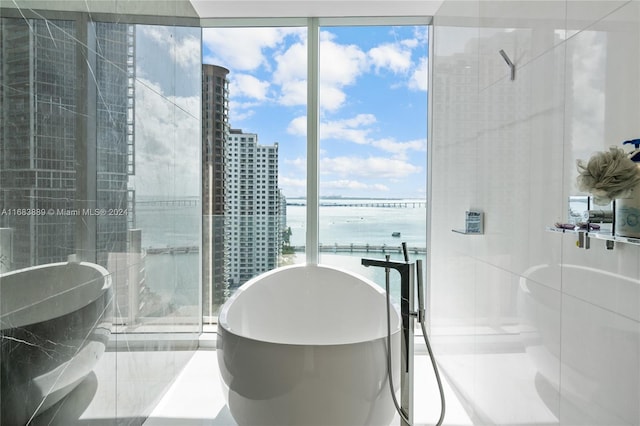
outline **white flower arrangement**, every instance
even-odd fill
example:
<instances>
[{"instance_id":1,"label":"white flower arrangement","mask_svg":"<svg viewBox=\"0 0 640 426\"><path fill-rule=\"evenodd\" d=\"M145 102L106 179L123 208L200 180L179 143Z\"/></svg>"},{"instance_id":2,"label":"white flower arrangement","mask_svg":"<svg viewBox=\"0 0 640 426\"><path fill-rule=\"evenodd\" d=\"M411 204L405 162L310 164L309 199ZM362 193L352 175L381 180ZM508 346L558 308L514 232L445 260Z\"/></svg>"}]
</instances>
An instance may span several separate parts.
<instances>
[{"instance_id":1,"label":"white flower arrangement","mask_svg":"<svg viewBox=\"0 0 640 426\"><path fill-rule=\"evenodd\" d=\"M577 180L577 186L580 191L588 192L592 194L594 198L594 203L598 205L607 205L614 199L628 197L632 189L640 183L640 167L629 156L623 149L615 147L610 147L609 151L597 152L591 157L587 163L581 160L577 160L578 175Z\"/></svg>"}]
</instances>

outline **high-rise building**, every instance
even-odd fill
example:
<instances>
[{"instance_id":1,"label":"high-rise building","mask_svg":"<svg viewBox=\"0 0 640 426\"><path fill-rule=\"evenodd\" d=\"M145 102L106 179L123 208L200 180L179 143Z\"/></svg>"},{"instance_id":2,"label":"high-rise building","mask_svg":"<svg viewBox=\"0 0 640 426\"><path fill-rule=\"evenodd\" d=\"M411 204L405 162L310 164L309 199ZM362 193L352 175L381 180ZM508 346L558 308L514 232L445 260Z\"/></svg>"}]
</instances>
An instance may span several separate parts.
<instances>
[{"instance_id":1,"label":"high-rise building","mask_svg":"<svg viewBox=\"0 0 640 426\"><path fill-rule=\"evenodd\" d=\"M0 167L0 208L6 211L0 218L0 227L11 228L13 237L12 252L13 269L66 260L69 254L81 254L81 258L105 264L109 253L127 251L128 208L132 198L128 189L128 177L133 171L133 79L135 40L133 26L125 24L91 23L81 29L74 21L52 21L3 18L0 25L1 76ZM122 214L89 214L89 209L121 210Z\"/></svg>"},{"instance_id":2,"label":"high-rise building","mask_svg":"<svg viewBox=\"0 0 640 426\"><path fill-rule=\"evenodd\" d=\"M279 189L279 198L280 208L279 212L280 218L280 232L282 233L286 232L288 227L287 224L287 202L286 197L281 189ZM284 233L283 235L283 243L285 240ZM287 243L289 237L286 237Z\"/></svg>"},{"instance_id":3,"label":"high-rise building","mask_svg":"<svg viewBox=\"0 0 640 426\"><path fill-rule=\"evenodd\" d=\"M230 286L234 288L244 283L255 276L278 266L282 237L281 233L280 200L280 192L278 186L278 144L259 146L257 133L244 133L238 129L230 129L227 141L227 182L226 186L228 195L227 210L227 218L229 230L229 261L230 265L229 278Z\"/></svg>"},{"instance_id":4,"label":"high-rise building","mask_svg":"<svg viewBox=\"0 0 640 426\"><path fill-rule=\"evenodd\" d=\"M135 30L133 25L127 25L111 23L98 23L95 28L96 34L96 73L98 101L96 114L97 136L97 209L107 213L97 215L97 232L98 262L103 264L108 253L127 252L128 229L132 228L135 205L134 191L128 189L129 176L134 174L135 139L134 130L135 84Z\"/></svg>"},{"instance_id":5,"label":"high-rise building","mask_svg":"<svg viewBox=\"0 0 640 426\"><path fill-rule=\"evenodd\" d=\"M226 177L226 141L229 128L228 117L228 104L229 100L227 76L230 70L219 66L204 64L202 75L202 229L202 249L203 317L213 318L228 295L228 262L227 251L228 243L225 213L227 195L225 187Z\"/></svg>"}]
</instances>

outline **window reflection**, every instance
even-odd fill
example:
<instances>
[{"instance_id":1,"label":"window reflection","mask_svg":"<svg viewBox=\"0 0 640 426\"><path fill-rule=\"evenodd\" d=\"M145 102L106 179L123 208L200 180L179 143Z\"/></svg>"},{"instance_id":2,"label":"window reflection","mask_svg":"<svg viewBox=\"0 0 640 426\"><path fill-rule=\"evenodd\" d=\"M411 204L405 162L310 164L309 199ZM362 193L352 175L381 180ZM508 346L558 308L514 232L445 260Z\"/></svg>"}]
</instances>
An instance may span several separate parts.
<instances>
[{"instance_id":1,"label":"window reflection","mask_svg":"<svg viewBox=\"0 0 640 426\"><path fill-rule=\"evenodd\" d=\"M139 315L135 328L140 331L198 331L201 324L199 274L201 237L200 214L200 173L201 125L199 108L201 96L200 75L200 29L194 28L137 25L136 29L135 80L135 175L129 187L135 198L133 225L140 233L144 273L135 284L142 300L138 305Z\"/></svg>"},{"instance_id":2,"label":"window reflection","mask_svg":"<svg viewBox=\"0 0 640 426\"><path fill-rule=\"evenodd\" d=\"M2 22L3 43L2 48L2 126L0 180L0 202L4 214L0 215L0 224L5 235L11 235L12 249L3 267L4 271L66 260L67 256L75 252L76 233L75 229L76 217L66 213L76 209L76 117L77 103L75 22L10 19L4 18Z\"/></svg>"},{"instance_id":3,"label":"window reflection","mask_svg":"<svg viewBox=\"0 0 640 426\"><path fill-rule=\"evenodd\" d=\"M200 30L191 28L139 26L119 23L2 18L2 110L0 152L0 218L1 272L74 259L98 263L112 274L116 304L116 331L185 331L171 326L190 323L194 332L200 325L198 255L200 242L199 205L200 90ZM184 256L168 257L153 250L182 247Z\"/></svg>"}]
</instances>

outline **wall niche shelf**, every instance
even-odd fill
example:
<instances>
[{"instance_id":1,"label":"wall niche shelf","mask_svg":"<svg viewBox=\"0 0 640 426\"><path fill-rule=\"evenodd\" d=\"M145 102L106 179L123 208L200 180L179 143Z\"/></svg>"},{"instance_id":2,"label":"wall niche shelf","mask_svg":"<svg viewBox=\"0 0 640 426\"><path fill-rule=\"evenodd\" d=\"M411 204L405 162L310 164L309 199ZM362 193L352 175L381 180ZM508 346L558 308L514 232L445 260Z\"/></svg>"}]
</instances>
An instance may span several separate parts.
<instances>
[{"instance_id":1,"label":"wall niche shelf","mask_svg":"<svg viewBox=\"0 0 640 426\"><path fill-rule=\"evenodd\" d=\"M465 213L465 229L452 229L452 232L461 234L466 235L484 235L484 212L477 210L467 210Z\"/></svg>"},{"instance_id":2,"label":"wall niche shelf","mask_svg":"<svg viewBox=\"0 0 640 426\"><path fill-rule=\"evenodd\" d=\"M612 235L609 231L589 231L577 227L574 229L569 229L552 226L545 229L548 231L553 232L575 234L578 236L578 240L576 244L578 247L588 249L590 248L590 239L604 240L607 249L613 249L615 243L622 243L640 246L640 238L625 237Z\"/></svg>"}]
</instances>

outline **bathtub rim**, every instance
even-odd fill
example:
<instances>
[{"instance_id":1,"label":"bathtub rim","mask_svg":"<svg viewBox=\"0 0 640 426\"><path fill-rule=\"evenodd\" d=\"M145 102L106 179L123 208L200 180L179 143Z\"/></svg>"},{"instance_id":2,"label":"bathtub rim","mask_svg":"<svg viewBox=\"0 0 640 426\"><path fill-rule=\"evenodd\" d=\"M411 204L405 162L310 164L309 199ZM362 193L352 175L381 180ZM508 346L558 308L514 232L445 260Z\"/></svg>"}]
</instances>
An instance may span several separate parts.
<instances>
[{"instance_id":1,"label":"bathtub rim","mask_svg":"<svg viewBox=\"0 0 640 426\"><path fill-rule=\"evenodd\" d=\"M38 265L19 269L0 274L0 294L2 293L1 286L2 280L11 277L24 273L50 268L64 267L70 265L77 265L81 267L93 269L99 273L102 280L102 285L99 292L95 293L93 297L82 306L80 308L87 306L93 303L101 297L112 287L112 279L111 274L107 269L100 265L95 263L86 261L76 262L62 261L64 262L58 262ZM44 301L42 299L35 302L7 312L0 312L0 330L8 329L18 327L25 327L42 321L23 323L16 323L12 321L8 327L4 326L6 319L27 309L37 309L38 305ZM76 286L64 290L61 294L75 290ZM78 310L76 309L61 314L66 315ZM46 319L52 319L62 316L58 315Z\"/></svg>"},{"instance_id":2,"label":"bathtub rim","mask_svg":"<svg viewBox=\"0 0 640 426\"><path fill-rule=\"evenodd\" d=\"M292 269L302 269L310 267L328 269L348 275L356 279L378 293L386 303L386 291L369 279L361 275L339 267L323 264L296 264L292 265L282 266L263 273L251 279L237 289L234 293L223 305L218 316L218 346L223 338L221 330L238 338L248 340L254 342L295 347L318 347L345 346L370 342L375 342L379 340L386 340L388 336L386 326L384 332L379 336L372 338L362 339L345 342L311 343L301 343L276 341L252 337L238 333L230 329L227 317L230 309L241 294L248 290L257 283L263 279L284 271ZM391 336L401 333L401 317L397 307L391 304L389 313L392 315L391 324Z\"/></svg>"},{"instance_id":3,"label":"bathtub rim","mask_svg":"<svg viewBox=\"0 0 640 426\"><path fill-rule=\"evenodd\" d=\"M54 267L64 266L69 265L77 265L97 270L101 273L102 276L107 276L111 274L107 269L100 265L92 262L86 261L75 262L69 261L61 261L63 262L58 262L42 264L34 266L27 267L6 272L0 274L0 279L5 278L12 275L16 275L19 273ZM108 286L112 285L111 284L110 279Z\"/></svg>"},{"instance_id":4,"label":"bathtub rim","mask_svg":"<svg viewBox=\"0 0 640 426\"><path fill-rule=\"evenodd\" d=\"M374 343L381 341L386 343L387 337L386 333L382 336L374 338L340 343L299 343L285 342L271 341L264 339L258 339L254 337L250 337L236 333L225 327L220 327L216 333L218 337L216 341L217 344L216 349L220 349L221 342L224 341L223 333L229 334L238 339L245 340L258 344L272 345L293 347L297 348L302 347L321 347L325 348L336 347L340 347L363 344ZM392 338L401 332L399 326L398 329L394 331L392 327L391 334Z\"/></svg>"}]
</instances>

